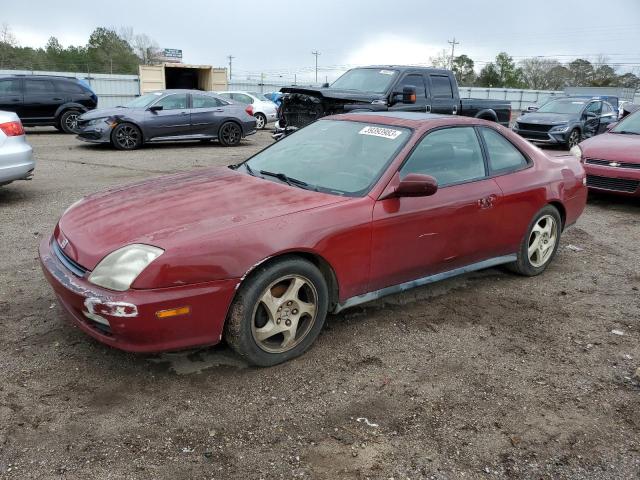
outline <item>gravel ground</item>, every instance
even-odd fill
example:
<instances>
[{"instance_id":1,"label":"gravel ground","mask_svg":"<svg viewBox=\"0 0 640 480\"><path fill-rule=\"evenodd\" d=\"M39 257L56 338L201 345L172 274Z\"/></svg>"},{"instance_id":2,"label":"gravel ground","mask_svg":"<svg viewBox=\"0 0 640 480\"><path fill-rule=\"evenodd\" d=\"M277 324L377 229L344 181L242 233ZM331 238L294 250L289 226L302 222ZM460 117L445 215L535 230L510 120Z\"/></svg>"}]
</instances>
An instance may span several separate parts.
<instances>
[{"instance_id":1,"label":"gravel ground","mask_svg":"<svg viewBox=\"0 0 640 480\"><path fill-rule=\"evenodd\" d=\"M0 188L0 309L0 372L0 478L131 479L269 479L278 478L385 479L536 478L607 479L640 478L640 202L602 196L592 197L581 220L564 234L558 257L543 276L524 279L494 268L398 295L330 317L318 341L303 357L270 369L247 368L224 347L154 356L133 355L113 350L90 339L67 322L37 264L37 244L49 234L64 209L82 196L110 186L177 171L236 162L271 142L266 131L229 150L215 145L172 144L127 153L85 144L48 129L28 131L38 163L34 180Z\"/></svg>"}]
</instances>

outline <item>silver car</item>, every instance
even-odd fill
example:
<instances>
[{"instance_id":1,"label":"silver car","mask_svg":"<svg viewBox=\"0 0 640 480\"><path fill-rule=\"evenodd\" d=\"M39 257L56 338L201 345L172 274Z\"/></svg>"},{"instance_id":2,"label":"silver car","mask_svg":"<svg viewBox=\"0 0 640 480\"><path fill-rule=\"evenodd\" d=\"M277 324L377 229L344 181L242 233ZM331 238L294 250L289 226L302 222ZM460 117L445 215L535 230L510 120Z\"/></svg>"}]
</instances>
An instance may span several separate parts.
<instances>
[{"instance_id":1,"label":"silver car","mask_svg":"<svg viewBox=\"0 0 640 480\"><path fill-rule=\"evenodd\" d=\"M26 138L22 124L18 116L12 112L0 111L0 185L5 185L17 180L26 180L32 177L35 165L32 153L32 147L27 143Z\"/></svg>"},{"instance_id":2,"label":"silver car","mask_svg":"<svg viewBox=\"0 0 640 480\"><path fill-rule=\"evenodd\" d=\"M239 103L252 106L253 115L256 119L256 128L259 130L264 129L268 123L277 121L277 105L262 94L257 92L235 91L223 91L221 92L217 92L221 97L232 100Z\"/></svg>"}]
</instances>

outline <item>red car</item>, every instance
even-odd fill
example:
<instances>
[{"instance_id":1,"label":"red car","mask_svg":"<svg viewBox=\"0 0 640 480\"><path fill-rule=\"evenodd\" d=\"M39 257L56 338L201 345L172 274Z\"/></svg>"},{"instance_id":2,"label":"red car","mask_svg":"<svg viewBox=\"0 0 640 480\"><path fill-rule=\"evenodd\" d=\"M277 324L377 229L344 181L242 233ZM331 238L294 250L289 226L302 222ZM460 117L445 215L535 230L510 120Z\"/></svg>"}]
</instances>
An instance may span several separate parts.
<instances>
[{"instance_id":1,"label":"red car","mask_svg":"<svg viewBox=\"0 0 640 480\"><path fill-rule=\"evenodd\" d=\"M89 196L71 207L63 215L51 237L41 242L40 257L44 272L61 303L78 327L100 341L123 350L147 352L216 344L223 339L254 365L273 365L301 354L315 341L328 314L387 295L463 273L502 264L525 276L541 274L556 254L562 229L576 221L585 207L587 193L583 166L572 156L553 158L498 124L476 119L415 113L389 113L356 113L324 118L279 141L240 164L163 177Z\"/></svg>"},{"instance_id":2,"label":"red car","mask_svg":"<svg viewBox=\"0 0 640 480\"><path fill-rule=\"evenodd\" d=\"M583 162L587 175L587 186L593 190L629 196L640 196L640 110L626 117L603 134L586 140L573 148L572 152Z\"/></svg>"}]
</instances>

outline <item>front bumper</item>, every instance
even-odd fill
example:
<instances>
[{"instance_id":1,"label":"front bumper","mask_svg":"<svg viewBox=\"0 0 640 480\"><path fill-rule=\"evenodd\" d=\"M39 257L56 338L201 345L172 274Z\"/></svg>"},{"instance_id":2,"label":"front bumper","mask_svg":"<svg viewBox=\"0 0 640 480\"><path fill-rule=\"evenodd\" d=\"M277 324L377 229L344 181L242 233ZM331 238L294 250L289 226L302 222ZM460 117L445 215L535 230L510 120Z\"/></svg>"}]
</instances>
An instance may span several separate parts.
<instances>
[{"instance_id":1,"label":"front bumper","mask_svg":"<svg viewBox=\"0 0 640 480\"><path fill-rule=\"evenodd\" d=\"M39 253L41 265L46 279L50 283L59 302L75 325L95 339L112 347L131 352L160 352L216 344L221 340L225 318L239 282L237 278L183 286L145 290L112 291L91 284L85 277L78 277L65 267L51 248L51 239L45 239L40 244ZM191 313L163 319L157 318L156 312L189 305Z\"/></svg>"},{"instance_id":2,"label":"front bumper","mask_svg":"<svg viewBox=\"0 0 640 480\"><path fill-rule=\"evenodd\" d=\"M625 168L601 165L589 164L588 158L583 165L587 174L587 186L590 190L610 193L623 196L640 197L640 169Z\"/></svg>"},{"instance_id":3,"label":"front bumper","mask_svg":"<svg viewBox=\"0 0 640 480\"><path fill-rule=\"evenodd\" d=\"M93 126L89 126L82 128L78 133L76 138L83 141L93 143L110 143L111 139L111 135L112 129L108 124L104 123L105 124L101 124Z\"/></svg>"},{"instance_id":4,"label":"front bumper","mask_svg":"<svg viewBox=\"0 0 640 480\"><path fill-rule=\"evenodd\" d=\"M16 180L29 179L32 177L35 166L35 162L33 158L32 147L25 141L23 137L7 137L0 148L0 185L9 183Z\"/></svg>"},{"instance_id":5,"label":"front bumper","mask_svg":"<svg viewBox=\"0 0 640 480\"><path fill-rule=\"evenodd\" d=\"M545 132L521 129L513 127L513 131L522 137L533 143L538 143L555 145L566 144L570 131L562 132Z\"/></svg>"}]
</instances>

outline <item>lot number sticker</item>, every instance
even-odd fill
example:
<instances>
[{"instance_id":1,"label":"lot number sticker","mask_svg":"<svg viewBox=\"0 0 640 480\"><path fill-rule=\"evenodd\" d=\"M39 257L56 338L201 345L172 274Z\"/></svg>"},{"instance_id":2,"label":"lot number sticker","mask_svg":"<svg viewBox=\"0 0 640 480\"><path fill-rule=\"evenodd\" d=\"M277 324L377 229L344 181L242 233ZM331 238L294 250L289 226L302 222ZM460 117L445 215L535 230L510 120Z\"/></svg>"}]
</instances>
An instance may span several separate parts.
<instances>
[{"instance_id":1,"label":"lot number sticker","mask_svg":"<svg viewBox=\"0 0 640 480\"><path fill-rule=\"evenodd\" d=\"M396 139L400 134L401 136L402 131L393 129L378 127L371 126L367 126L360 130L359 134L363 135L367 135L381 137L389 139Z\"/></svg>"}]
</instances>

